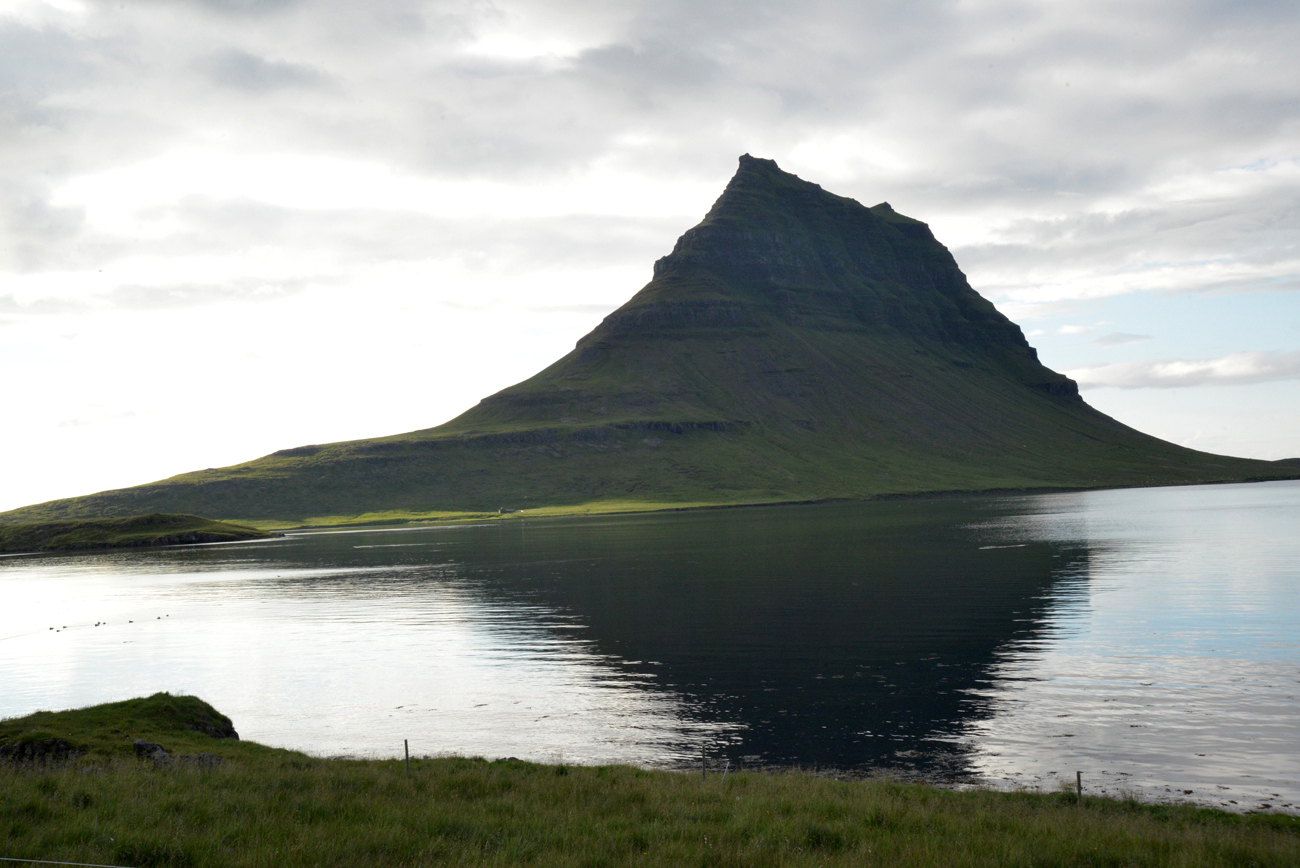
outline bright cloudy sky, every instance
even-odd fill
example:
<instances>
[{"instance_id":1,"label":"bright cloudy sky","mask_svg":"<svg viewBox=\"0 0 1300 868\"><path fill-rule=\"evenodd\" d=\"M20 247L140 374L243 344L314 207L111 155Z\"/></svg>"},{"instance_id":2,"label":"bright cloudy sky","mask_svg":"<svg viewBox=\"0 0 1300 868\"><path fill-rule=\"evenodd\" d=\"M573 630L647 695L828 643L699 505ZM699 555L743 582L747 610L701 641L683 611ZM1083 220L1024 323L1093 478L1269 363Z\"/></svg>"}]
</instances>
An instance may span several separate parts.
<instances>
[{"instance_id":1,"label":"bright cloudy sky","mask_svg":"<svg viewBox=\"0 0 1300 868\"><path fill-rule=\"evenodd\" d=\"M1048 365L1076 377L1091 404L1142 430L1199 449L1272 459L1300 454L1300 5L1284 2L735 0L537 0L190 0L0 0L0 379L4 387L0 509L247 460L280 448L429 428L546 365L649 280L652 262L705 213L746 151L868 205L883 201L931 225L979 290L1022 326Z\"/></svg>"}]
</instances>

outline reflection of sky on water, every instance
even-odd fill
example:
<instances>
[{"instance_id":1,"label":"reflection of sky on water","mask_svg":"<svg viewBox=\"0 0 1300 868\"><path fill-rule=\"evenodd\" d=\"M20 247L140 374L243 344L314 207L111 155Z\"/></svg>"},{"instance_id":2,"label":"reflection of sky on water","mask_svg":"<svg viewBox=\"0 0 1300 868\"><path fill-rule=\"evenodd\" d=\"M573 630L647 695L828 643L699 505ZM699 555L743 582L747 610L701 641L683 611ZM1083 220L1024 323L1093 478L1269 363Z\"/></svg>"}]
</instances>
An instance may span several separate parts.
<instances>
[{"instance_id":1,"label":"reflection of sky on water","mask_svg":"<svg viewBox=\"0 0 1300 868\"><path fill-rule=\"evenodd\" d=\"M618 661L593 653L571 618L541 608L485 602L455 584L453 571L425 567L271 569L235 562L159 572L150 554L79 558L39 559L7 564L3 584L9 604L0 617L0 716L121 699L162 690L200 695L228 714L246 739L325 754L393 755L407 738L417 754L451 753L586 762L680 760L676 745L726 727L705 727L684 719L677 698L648 684L651 675L627 672Z\"/></svg>"},{"instance_id":2,"label":"reflection of sky on water","mask_svg":"<svg viewBox=\"0 0 1300 868\"><path fill-rule=\"evenodd\" d=\"M1092 791L1135 792L1146 798L1188 799L1233 808L1253 808L1265 804L1294 811L1300 799L1300 487L1295 482L1270 484L1083 493L1024 499L1022 515L987 523L978 529L995 539L1038 539L1088 547L1087 565L1058 584L1039 639L1010 644L993 672L991 685L977 694L991 716L968 727L964 739L971 746L976 769L1001 784L1050 787L1080 771Z\"/></svg>"}]
</instances>

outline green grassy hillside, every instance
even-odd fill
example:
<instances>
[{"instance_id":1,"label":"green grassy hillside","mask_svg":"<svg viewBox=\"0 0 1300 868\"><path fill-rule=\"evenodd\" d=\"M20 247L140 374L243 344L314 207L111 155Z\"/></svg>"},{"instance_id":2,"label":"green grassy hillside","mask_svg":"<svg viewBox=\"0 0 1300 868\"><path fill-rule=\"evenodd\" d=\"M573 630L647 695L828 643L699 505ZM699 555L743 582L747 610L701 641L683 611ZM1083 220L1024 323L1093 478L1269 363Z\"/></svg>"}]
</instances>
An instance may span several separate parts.
<instances>
[{"instance_id":1,"label":"green grassy hillside","mask_svg":"<svg viewBox=\"0 0 1300 868\"><path fill-rule=\"evenodd\" d=\"M253 528L186 515L151 514L117 518L65 520L40 523L0 525L0 553L82 550L221 542L266 538L274 535Z\"/></svg>"},{"instance_id":2,"label":"green grassy hillside","mask_svg":"<svg viewBox=\"0 0 1300 868\"><path fill-rule=\"evenodd\" d=\"M774 162L747 157L709 214L655 265L654 279L555 364L439 427L386 438L289 449L237 466L191 473L143 486L32 506L0 516L7 521L181 510L266 523L469 513L508 508L594 508L812 500L942 491L1108 487L1300 478L1300 466L1197 453L1140 433L1088 407L1071 380L1041 365L1019 328L970 288L954 260L923 223L897 214L887 203L868 208L779 170Z\"/></svg>"},{"instance_id":3,"label":"green grassy hillside","mask_svg":"<svg viewBox=\"0 0 1300 868\"><path fill-rule=\"evenodd\" d=\"M144 699L0 722L0 751L21 737L59 738L83 752L22 761L0 760L0 821L6 858L128 866L222 866L619 866L1006 866L1293 866L1300 860L1300 819L1280 814L1236 815L1188 806L1159 806L1087 797L1080 806L1072 793L957 792L884 780L848 781L802 774L687 774L622 767L571 767L464 758L414 759L408 772L402 761L327 760L208 734L229 731L229 721L199 699L160 694ZM169 757L137 756L137 737L166 749Z\"/></svg>"}]
</instances>

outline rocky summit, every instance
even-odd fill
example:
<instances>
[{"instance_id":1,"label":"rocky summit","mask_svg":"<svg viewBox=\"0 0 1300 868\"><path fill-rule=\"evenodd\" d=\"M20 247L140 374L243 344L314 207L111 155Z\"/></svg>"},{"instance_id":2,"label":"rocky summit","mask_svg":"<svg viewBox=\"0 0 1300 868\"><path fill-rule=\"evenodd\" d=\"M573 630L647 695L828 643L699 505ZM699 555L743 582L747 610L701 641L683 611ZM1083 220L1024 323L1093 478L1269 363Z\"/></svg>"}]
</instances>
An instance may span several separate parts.
<instances>
[{"instance_id":1,"label":"rocky summit","mask_svg":"<svg viewBox=\"0 0 1300 868\"><path fill-rule=\"evenodd\" d=\"M1161 485L1300 477L1300 466L1199 453L1140 433L1086 405L1072 380L1042 365L1020 329L971 288L952 256L923 222L901 215L884 203L869 208L780 170L774 161L746 156L710 212L655 264L653 279L554 364L524 382L504 389L443 426L384 438L287 449L245 464L191 473L147 485L32 506L0 516L7 521L179 511L249 521L303 522L381 514L390 517L587 505L597 508L777 502L923 493Z\"/></svg>"}]
</instances>

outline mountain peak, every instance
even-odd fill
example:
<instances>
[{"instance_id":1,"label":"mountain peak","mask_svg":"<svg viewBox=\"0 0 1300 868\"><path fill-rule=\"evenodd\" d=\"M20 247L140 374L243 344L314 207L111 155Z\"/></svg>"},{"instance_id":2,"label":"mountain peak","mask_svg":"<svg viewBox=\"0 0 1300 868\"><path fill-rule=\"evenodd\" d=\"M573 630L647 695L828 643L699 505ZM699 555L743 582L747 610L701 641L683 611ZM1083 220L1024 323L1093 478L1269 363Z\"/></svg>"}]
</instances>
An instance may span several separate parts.
<instances>
[{"instance_id":1,"label":"mountain peak","mask_svg":"<svg viewBox=\"0 0 1300 868\"><path fill-rule=\"evenodd\" d=\"M1040 367L1021 330L971 288L948 250L936 240L925 223L899 214L886 202L869 209L855 199L839 196L780 168L774 160L742 155L736 172L702 221L679 238L672 252L655 263L653 281L579 343L579 347L610 338L667 334L676 319L685 328L696 331L709 321L721 328L751 328L774 321L803 329L907 336L956 348L984 351L996 346L1036 369L1033 379L1065 385L1066 379Z\"/></svg>"},{"instance_id":2,"label":"mountain peak","mask_svg":"<svg viewBox=\"0 0 1300 868\"><path fill-rule=\"evenodd\" d=\"M778 197L828 195L819 185L803 180L796 175L782 170L775 160L755 157L745 153L739 157L737 169L709 214L713 216L721 204L725 207L739 200L743 201L752 196L774 196ZM704 223L710 218L707 214Z\"/></svg>"},{"instance_id":3,"label":"mountain peak","mask_svg":"<svg viewBox=\"0 0 1300 868\"><path fill-rule=\"evenodd\" d=\"M736 177L747 174L762 175L776 175L796 177L781 170L775 160L756 157L746 153L739 157L737 171L733 177L733 182Z\"/></svg>"}]
</instances>

